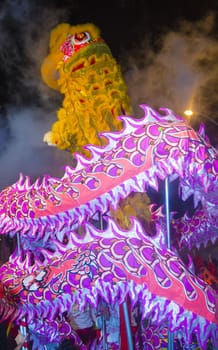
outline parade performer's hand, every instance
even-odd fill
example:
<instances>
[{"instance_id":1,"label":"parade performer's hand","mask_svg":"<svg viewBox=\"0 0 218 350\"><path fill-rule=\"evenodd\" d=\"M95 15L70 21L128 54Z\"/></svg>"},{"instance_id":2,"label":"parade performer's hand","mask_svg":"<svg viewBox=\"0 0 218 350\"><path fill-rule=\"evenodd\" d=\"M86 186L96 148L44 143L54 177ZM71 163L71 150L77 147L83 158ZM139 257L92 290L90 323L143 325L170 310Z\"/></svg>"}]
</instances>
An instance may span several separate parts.
<instances>
[{"instance_id":1,"label":"parade performer's hand","mask_svg":"<svg viewBox=\"0 0 218 350\"><path fill-rule=\"evenodd\" d=\"M20 350L22 347L26 339L26 337L22 335L20 331L18 331L18 333L16 337L15 336L15 340L17 344L16 348L13 350Z\"/></svg>"}]
</instances>

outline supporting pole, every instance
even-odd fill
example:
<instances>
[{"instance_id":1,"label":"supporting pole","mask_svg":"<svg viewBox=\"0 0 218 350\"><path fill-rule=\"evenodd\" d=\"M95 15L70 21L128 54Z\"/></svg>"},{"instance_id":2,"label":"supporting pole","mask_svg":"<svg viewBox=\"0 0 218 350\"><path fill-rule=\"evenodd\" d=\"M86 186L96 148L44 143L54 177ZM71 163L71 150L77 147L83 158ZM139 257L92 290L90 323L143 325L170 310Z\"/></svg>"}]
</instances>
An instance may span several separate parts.
<instances>
[{"instance_id":1,"label":"supporting pole","mask_svg":"<svg viewBox=\"0 0 218 350\"><path fill-rule=\"evenodd\" d=\"M134 350L132 337L131 330L130 320L129 318L128 309L126 301L122 304L124 317L126 330L128 342L128 349L130 350Z\"/></svg>"},{"instance_id":2,"label":"supporting pole","mask_svg":"<svg viewBox=\"0 0 218 350\"><path fill-rule=\"evenodd\" d=\"M142 350L143 349L142 336L142 320L141 307L141 303L139 299L137 309L137 324L138 328L139 340L139 350Z\"/></svg>"},{"instance_id":3,"label":"supporting pole","mask_svg":"<svg viewBox=\"0 0 218 350\"><path fill-rule=\"evenodd\" d=\"M170 225L170 217L169 200L169 179L170 178L166 177L165 182L165 199L166 215L166 219L167 235L167 248L170 249L171 249Z\"/></svg>"},{"instance_id":4,"label":"supporting pole","mask_svg":"<svg viewBox=\"0 0 218 350\"><path fill-rule=\"evenodd\" d=\"M25 340L22 346L21 350L28 350L28 343L26 337L27 339L27 326L25 318L24 317L21 321L20 326L20 330L21 334L25 339Z\"/></svg>"},{"instance_id":5,"label":"supporting pole","mask_svg":"<svg viewBox=\"0 0 218 350\"><path fill-rule=\"evenodd\" d=\"M20 243L20 237L18 232L16 236L17 240L17 248L18 254L19 256L21 252Z\"/></svg>"},{"instance_id":6,"label":"supporting pole","mask_svg":"<svg viewBox=\"0 0 218 350\"><path fill-rule=\"evenodd\" d=\"M107 345L106 336L107 338L106 329L106 320L105 315L100 316L102 317L102 329L103 345L103 350L107 350L108 349Z\"/></svg>"},{"instance_id":7,"label":"supporting pole","mask_svg":"<svg viewBox=\"0 0 218 350\"><path fill-rule=\"evenodd\" d=\"M102 320L102 329L103 345L103 350L107 350L108 346L107 348L107 341L106 336L107 338L106 329L107 331L106 322L106 318L104 312L104 310L103 311L103 315L101 316ZM100 211L99 210L99 215L100 229L103 230L103 217ZM104 303L103 300L101 303L105 304ZM103 308L104 309L104 305Z\"/></svg>"},{"instance_id":8,"label":"supporting pole","mask_svg":"<svg viewBox=\"0 0 218 350\"><path fill-rule=\"evenodd\" d=\"M165 200L166 214L166 218L167 236L167 248L170 249L171 249L171 244L170 225L170 217L169 198L169 177L167 176L165 180ZM170 332L169 328L169 324L168 327L168 350L173 350L174 348L174 336L172 332Z\"/></svg>"},{"instance_id":9,"label":"supporting pole","mask_svg":"<svg viewBox=\"0 0 218 350\"><path fill-rule=\"evenodd\" d=\"M24 344L22 346L21 350L28 350L28 343L26 337L27 339L27 326L25 318L23 318L20 323L20 333L25 339ZM18 255L22 254L21 253L21 250L20 237L18 232L16 236L17 238L17 247Z\"/></svg>"}]
</instances>

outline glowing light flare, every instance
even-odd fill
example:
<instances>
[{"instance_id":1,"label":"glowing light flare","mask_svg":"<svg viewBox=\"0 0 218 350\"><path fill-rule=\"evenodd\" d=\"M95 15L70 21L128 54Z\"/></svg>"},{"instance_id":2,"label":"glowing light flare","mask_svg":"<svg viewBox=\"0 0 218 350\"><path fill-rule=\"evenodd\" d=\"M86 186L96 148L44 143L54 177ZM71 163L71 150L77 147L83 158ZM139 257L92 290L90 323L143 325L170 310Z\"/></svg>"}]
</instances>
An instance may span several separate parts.
<instances>
[{"instance_id":1,"label":"glowing light flare","mask_svg":"<svg viewBox=\"0 0 218 350\"><path fill-rule=\"evenodd\" d=\"M193 115L193 111L191 110L185 110L184 113L187 117L191 117Z\"/></svg>"}]
</instances>

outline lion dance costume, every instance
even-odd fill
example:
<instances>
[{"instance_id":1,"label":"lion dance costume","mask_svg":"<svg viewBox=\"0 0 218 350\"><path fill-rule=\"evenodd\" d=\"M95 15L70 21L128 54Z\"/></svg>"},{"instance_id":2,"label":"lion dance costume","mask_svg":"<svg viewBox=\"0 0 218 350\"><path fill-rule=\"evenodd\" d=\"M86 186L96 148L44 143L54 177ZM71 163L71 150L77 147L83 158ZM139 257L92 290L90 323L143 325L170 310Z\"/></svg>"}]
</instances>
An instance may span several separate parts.
<instances>
[{"instance_id":1,"label":"lion dance costume","mask_svg":"<svg viewBox=\"0 0 218 350\"><path fill-rule=\"evenodd\" d=\"M100 36L100 31L94 24L88 24L72 26L64 23L59 25L51 31L50 40L50 53L43 62L41 69L42 77L44 81L48 86L61 92L64 96L63 104L57 114L58 119L52 126L51 131L45 134L44 139L49 145L53 145L60 149L72 152L78 151L85 153L83 146L89 144L102 145L104 142L103 138L99 138L98 134L103 131L114 131L122 129L122 122L116 118L117 116L131 113L131 108L127 92L127 88L122 77L121 71L108 46Z\"/></svg>"}]
</instances>

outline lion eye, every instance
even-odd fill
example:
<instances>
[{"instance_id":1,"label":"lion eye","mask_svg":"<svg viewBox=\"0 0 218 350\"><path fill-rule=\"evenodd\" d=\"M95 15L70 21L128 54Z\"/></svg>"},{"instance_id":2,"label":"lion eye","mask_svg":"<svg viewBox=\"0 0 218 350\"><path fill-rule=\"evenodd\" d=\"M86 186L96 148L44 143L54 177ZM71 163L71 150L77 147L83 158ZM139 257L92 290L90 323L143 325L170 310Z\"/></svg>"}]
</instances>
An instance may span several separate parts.
<instances>
[{"instance_id":1,"label":"lion eye","mask_svg":"<svg viewBox=\"0 0 218 350\"><path fill-rule=\"evenodd\" d=\"M71 44L74 45L80 45L90 41L91 39L91 37L89 33L87 32L80 32L82 33L78 33L73 36L72 36L71 40Z\"/></svg>"}]
</instances>

